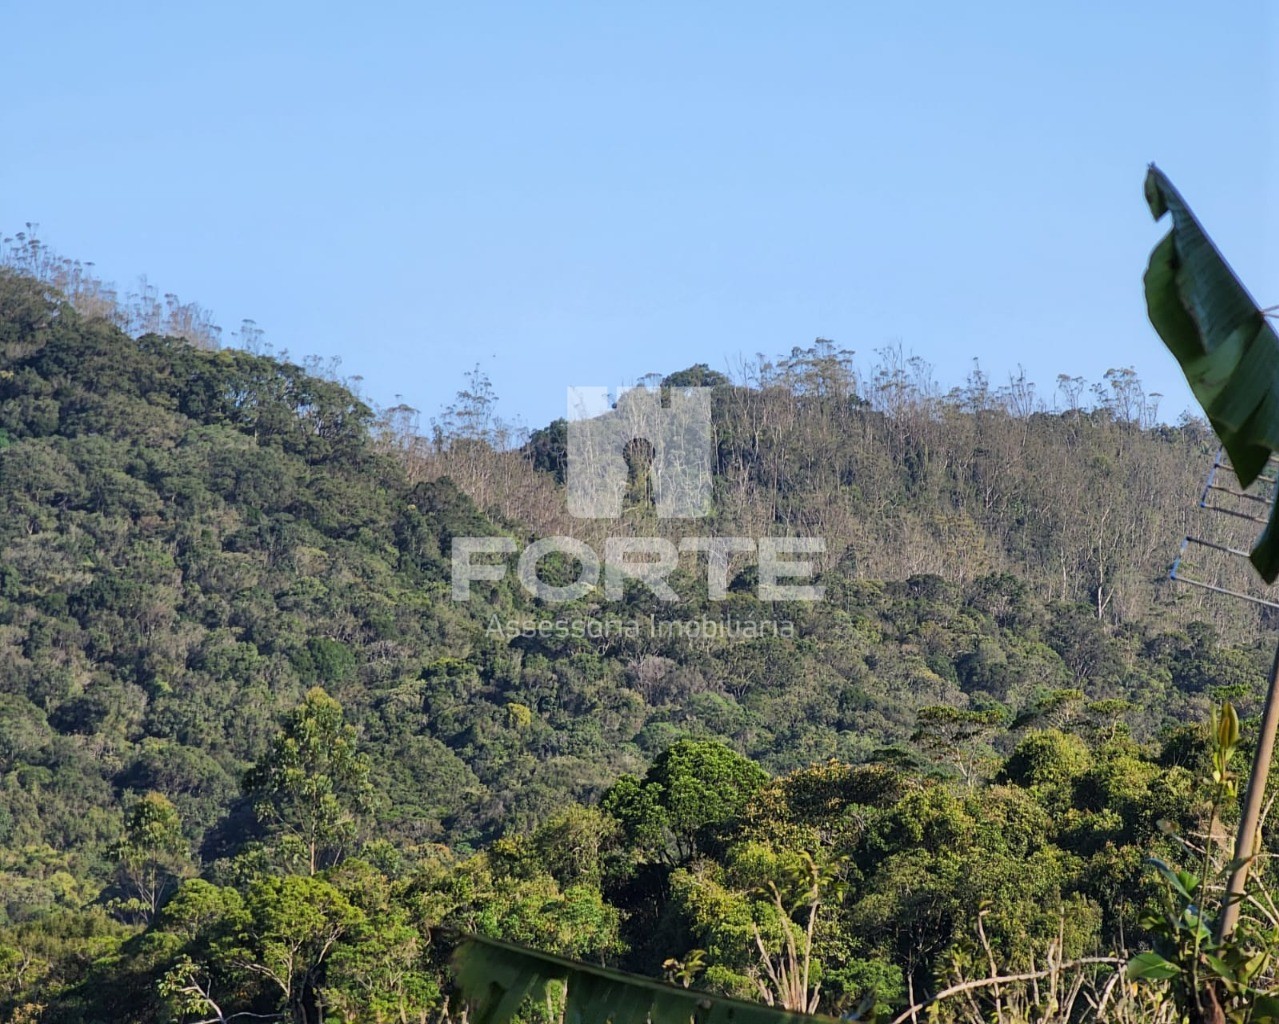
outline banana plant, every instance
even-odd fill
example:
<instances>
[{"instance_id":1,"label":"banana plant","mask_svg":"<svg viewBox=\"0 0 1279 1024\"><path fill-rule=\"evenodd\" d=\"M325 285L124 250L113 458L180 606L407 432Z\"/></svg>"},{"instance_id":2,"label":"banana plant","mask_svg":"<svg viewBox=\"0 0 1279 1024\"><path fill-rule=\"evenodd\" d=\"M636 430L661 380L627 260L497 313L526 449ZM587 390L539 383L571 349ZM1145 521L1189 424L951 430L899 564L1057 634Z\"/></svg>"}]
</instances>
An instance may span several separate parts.
<instances>
[{"instance_id":1,"label":"banana plant","mask_svg":"<svg viewBox=\"0 0 1279 1024\"><path fill-rule=\"evenodd\" d=\"M1156 221L1171 213L1172 229L1153 250L1144 280L1148 311L1153 326L1176 359L1228 455L1242 489L1254 484L1279 446L1279 339L1268 318L1233 272L1171 182L1152 163L1145 179L1145 198ZM1240 916L1250 867L1257 851L1256 839L1279 722L1279 653L1277 649L1270 676L1254 758L1237 831L1233 866L1215 938L1223 943L1230 939ZM1268 584L1279 576L1279 502L1272 501L1267 526L1249 554L1252 564Z\"/></svg>"},{"instance_id":2,"label":"banana plant","mask_svg":"<svg viewBox=\"0 0 1279 1024\"><path fill-rule=\"evenodd\" d=\"M833 1018L796 1013L676 986L606 968L579 963L500 940L471 935L464 938L453 954L454 975L461 994L470 1006L472 1024L512 1024L529 1005L553 1007L553 1016L567 1024L824 1024L836 1024Z\"/></svg>"},{"instance_id":3,"label":"banana plant","mask_svg":"<svg viewBox=\"0 0 1279 1024\"><path fill-rule=\"evenodd\" d=\"M1232 271L1172 183L1152 163L1145 179L1145 198L1156 221L1170 213L1173 227L1153 250L1144 279L1149 319L1176 360L1228 455L1242 489L1258 479L1273 452L1279 449L1279 340L1266 315ZM1279 578L1279 529L1275 528L1278 504L1272 507L1270 521L1249 555L1254 566L1268 584Z\"/></svg>"}]
</instances>

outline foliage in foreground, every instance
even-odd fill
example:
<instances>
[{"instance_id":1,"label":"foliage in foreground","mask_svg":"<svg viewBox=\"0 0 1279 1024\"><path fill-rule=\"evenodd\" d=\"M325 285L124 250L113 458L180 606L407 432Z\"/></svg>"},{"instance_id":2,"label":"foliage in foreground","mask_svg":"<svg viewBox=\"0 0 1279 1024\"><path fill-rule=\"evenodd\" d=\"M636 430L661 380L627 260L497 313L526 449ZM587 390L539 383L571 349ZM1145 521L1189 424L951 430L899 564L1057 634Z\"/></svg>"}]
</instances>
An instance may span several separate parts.
<instances>
[{"instance_id":1,"label":"foliage in foreground","mask_svg":"<svg viewBox=\"0 0 1279 1024\"><path fill-rule=\"evenodd\" d=\"M833 1019L804 1013L794 1013L656 982L633 975L577 963L496 940L471 936L464 939L453 956L459 991L472 1005L475 1024L510 1024L521 1020L520 1012L530 1002L548 1007L551 1014L570 1024L690 1024L820 1024Z\"/></svg>"},{"instance_id":2,"label":"foliage in foreground","mask_svg":"<svg viewBox=\"0 0 1279 1024\"><path fill-rule=\"evenodd\" d=\"M170 857L168 808L148 800L119 845L121 884L138 876L139 851L157 851L144 879L147 892L164 892L157 914L141 913L135 904L41 915L0 930L0 1012L42 1021L197 1021L260 1013L307 1024L461 1019L460 981L499 1020L516 1011L530 1024L559 1015L568 996L591 1013L619 993L620 969L686 985L695 1004L706 992L794 1013L812 1010L885 1021L937 1000L938 1020L964 1020L1025 1005L1032 989L1052 990L1062 1005L1134 1005L1131 994L1108 986L1120 943L1159 936L1160 891L1142 865L1152 852L1171 862L1181 848L1171 833L1198 834L1233 812L1200 796L1194 779L1210 771L1211 758L1202 729L1173 733L1158 750L1078 721L1022 730L1011 752L977 778L950 777L899 761L859 765L825 762L775 778L713 740L680 740L642 776L618 779L598 805L572 805L531 832L512 831L472 855L431 844L399 848L375 836L362 781L368 771L358 747L296 775L272 770L307 751L334 751L350 733L337 702L317 688L286 716L260 763L243 776L246 804L257 823L233 854L212 861ZM448 969L454 932L498 940L463 953L461 979ZM553 956L558 987L536 988L539 952ZM500 959L495 989L475 989L475 979ZM329 837L314 855L298 834ZM575 997L561 985L569 977L583 986Z\"/></svg>"},{"instance_id":3,"label":"foliage in foreground","mask_svg":"<svg viewBox=\"0 0 1279 1024\"><path fill-rule=\"evenodd\" d=\"M1256 480L1279 445L1279 339L1265 314L1231 270L1172 183L1152 164L1145 182L1146 199L1156 220L1170 213L1173 227L1152 253L1145 279L1147 305L1151 321L1180 366L1229 457L1241 486L1247 488ZM1269 525L1251 552L1251 560L1268 584L1279 578L1279 532L1276 528L1277 504L1271 508Z\"/></svg>"},{"instance_id":4,"label":"foliage in foreground","mask_svg":"<svg viewBox=\"0 0 1279 1024\"><path fill-rule=\"evenodd\" d=\"M1225 935L1219 921L1229 898L1223 876L1236 866L1233 861L1225 864L1228 841L1217 827L1222 811L1234 805L1239 792L1231 763L1240 741L1240 725L1234 707L1227 701L1215 712L1209 736L1211 744L1211 776L1203 781L1211 797L1207 828L1200 849L1185 841L1186 852L1199 857L1197 871L1175 869L1158 857L1148 860L1165 884L1165 905L1143 916L1142 924L1154 938L1154 949L1134 955L1127 968L1128 978L1148 984L1165 997L1180 1020L1241 1023L1279 1020L1279 982L1275 969L1279 946L1279 909L1273 901L1262 863L1251 863L1253 878L1243 892L1238 923L1230 933Z\"/></svg>"}]
</instances>

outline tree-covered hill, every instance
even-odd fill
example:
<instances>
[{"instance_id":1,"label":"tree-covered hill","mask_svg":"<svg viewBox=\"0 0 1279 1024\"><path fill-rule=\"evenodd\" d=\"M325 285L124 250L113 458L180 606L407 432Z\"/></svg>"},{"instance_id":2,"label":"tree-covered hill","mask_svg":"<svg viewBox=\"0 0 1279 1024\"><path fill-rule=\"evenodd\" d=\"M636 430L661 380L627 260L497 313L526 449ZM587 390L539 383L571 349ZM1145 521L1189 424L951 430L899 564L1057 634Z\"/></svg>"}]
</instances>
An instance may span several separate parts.
<instances>
[{"instance_id":1,"label":"tree-covered hill","mask_svg":"<svg viewBox=\"0 0 1279 1024\"><path fill-rule=\"evenodd\" d=\"M1158 426L1131 378L1114 374L1095 407L1046 412L1024 386L991 390L980 377L944 397L906 363L858 378L845 355L820 342L735 384L698 366L666 382L714 386L715 534L823 536L823 602L760 602L749 565L736 565L726 601L711 601L693 564L674 573L678 613L636 588L610 604L596 592L562 607L536 604L510 572L465 603L449 599L453 537L575 535L597 544L607 530L675 535L654 513L638 473L622 520L604 524L568 518L563 491L564 424L550 424L518 448L500 442L486 390L472 387L429 441L367 407L344 385L277 359L150 334L134 338L29 276L0 268L0 926L0 1002L27 991L2 958L37 934L135 941L172 891L137 879L202 874L218 892L184 888L179 912L204 921L196 901L250 899L249 916L280 900L317 898L320 868L335 870L356 850L384 880L333 879L355 922L392 878L422 915L467 924L457 888L508 893L496 934L538 940L537 898L593 921L580 948L553 936L562 951L661 966L658 938L721 943L712 899L743 898L756 844L783 820L803 832L778 790L768 808L747 804L766 779L838 760L854 789L891 775L885 794L857 796L884 832L838 834L862 881L876 876L877 850L907 848L905 798L921 803L916 818L964 830L975 864L994 838L972 786L1038 786L1027 736L1062 729L1067 780L1028 794L1001 789L999 813L1034 816L1073 806L1080 822L1030 844L1070 870L1042 884L1062 899L1104 900L1076 878L1076 859L1149 832L1148 809L1114 777L1167 770L1155 746L1226 693L1254 714L1266 656L1256 621L1160 583L1211 449L1200 426ZM881 938L850 949L841 986L852 996L867 970L901 996L889 875L862 910ZM689 750L729 761L743 795L681 813L664 775ZM786 631L761 635L511 629L537 619L633 620L787 623ZM310 794L328 830L312 840L308 872L271 874L283 830L300 843L295 787L314 769L335 791ZM743 993L749 967L720 950L720 988ZM360 754L338 765L331 745L306 746L317 721ZM567 862L574 828L590 833L591 863ZM950 939L940 939L905 970L927 972ZM73 974L49 974L48 992L73 989ZM1189 813L1179 775L1174 810ZM176 849L181 869L154 866Z\"/></svg>"}]
</instances>

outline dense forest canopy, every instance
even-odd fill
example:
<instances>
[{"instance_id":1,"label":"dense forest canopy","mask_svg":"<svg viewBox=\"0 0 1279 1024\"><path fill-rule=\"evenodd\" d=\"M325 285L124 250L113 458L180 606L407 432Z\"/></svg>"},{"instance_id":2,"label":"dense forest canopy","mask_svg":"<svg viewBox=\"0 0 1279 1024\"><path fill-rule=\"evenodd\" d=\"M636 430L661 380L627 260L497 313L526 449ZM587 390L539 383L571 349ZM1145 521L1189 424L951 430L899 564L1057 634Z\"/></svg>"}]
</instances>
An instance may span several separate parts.
<instances>
[{"instance_id":1,"label":"dense forest canopy","mask_svg":"<svg viewBox=\"0 0 1279 1024\"><path fill-rule=\"evenodd\" d=\"M981 374L943 394L920 363L888 351L869 372L829 341L754 364L735 381L700 364L652 383L713 388L714 510L704 530L721 535L823 537L820 603L760 602L749 565L735 565L726 600L709 601L693 563L672 574L677 612L639 587L610 603L598 591L553 610L537 604L509 573L465 603L449 599L451 539L678 535L679 525L656 517L643 472L635 472L620 521L574 520L564 504L565 424L560 420L519 439L498 421L491 389L478 373L426 438L408 408L374 411L343 383L276 358L109 315L114 300L28 267L0 269L0 1016L24 1021L196 1021L275 1013L303 1022L420 1020L452 1014L442 928L478 932L750 998L781 999L767 968L795 924L811 922L812 977L823 1011L899 1007L995 960L1012 967L1139 943L1153 886L1140 864L1151 851L1182 855L1171 835L1203 826L1204 719L1223 696L1255 716L1268 653L1261 614L1170 586L1164 577L1215 446L1202 423L1162 424L1131 371L1113 371L1085 404L1083 383L1065 378L1052 411L1023 379L995 389ZM494 630L545 617L788 622L787 636Z\"/></svg>"}]
</instances>

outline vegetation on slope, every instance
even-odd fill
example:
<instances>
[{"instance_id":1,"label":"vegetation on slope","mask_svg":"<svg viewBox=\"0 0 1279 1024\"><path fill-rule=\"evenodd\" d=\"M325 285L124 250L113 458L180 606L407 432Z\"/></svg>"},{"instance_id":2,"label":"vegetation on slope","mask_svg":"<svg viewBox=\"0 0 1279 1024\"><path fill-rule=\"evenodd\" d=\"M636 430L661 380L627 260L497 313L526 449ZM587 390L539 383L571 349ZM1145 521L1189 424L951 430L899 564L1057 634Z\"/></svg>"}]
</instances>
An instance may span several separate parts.
<instances>
[{"instance_id":1,"label":"vegetation on slope","mask_svg":"<svg viewBox=\"0 0 1279 1024\"><path fill-rule=\"evenodd\" d=\"M1264 662L1256 625L1157 586L1211 446L1201 426L1159 427L1131 377L1113 374L1097 407L1044 411L1023 384L992 390L980 377L942 397L916 366L887 364L863 380L829 343L797 351L737 385L696 366L668 382L715 385L716 533L822 535L824 602L762 604L744 564L723 602L710 602L692 564L671 578L684 600L675 614L641 591L542 609L509 574L465 605L449 600L449 549L455 535L601 535L563 512L561 424L536 433L521 451L498 444L487 392L472 387L430 442L404 430L403 415L375 414L342 385L261 355L125 333L26 275L0 270L0 892L0 1013L37 1020L200 1020L247 1012L359 1021L440 1013L449 986L440 928L454 927L659 974L751 998L776 997L763 962L786 948L787 920L803 921L809 864L821 880L812 951L825 1009L898 1005L970 970L988 942L1002 964L1027 964L1053 942L1079 956L1141 935L1142 857L1165 839L1156 822L1196 828L1200 739L1178 728L1226 694L1253 715ZM787 620L792 636L511 635L491 624L547 617ZM620 530L662 532L638 478Z\"/></svg>"}]
</instances>

